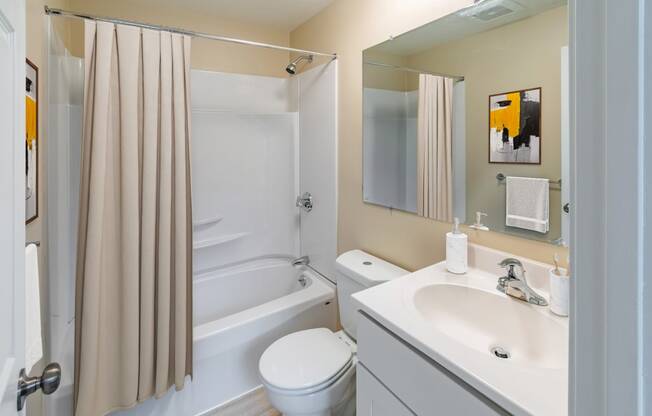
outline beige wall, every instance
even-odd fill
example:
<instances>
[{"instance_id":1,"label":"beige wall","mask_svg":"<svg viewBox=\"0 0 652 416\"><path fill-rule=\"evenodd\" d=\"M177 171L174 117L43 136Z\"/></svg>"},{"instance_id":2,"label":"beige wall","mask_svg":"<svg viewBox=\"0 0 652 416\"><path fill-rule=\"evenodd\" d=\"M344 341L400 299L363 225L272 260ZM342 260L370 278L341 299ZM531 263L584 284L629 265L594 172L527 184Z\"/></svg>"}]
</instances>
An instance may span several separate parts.
<instances>
[{"instance_id":1,"label":"beige wall","mask_svg":"<svg viewBox=\"0 0 652 416\"><path fill-rule=\"evenodd\" d=\"M442 260L444 256L445 234L451 227L447 224L426 219L410 214L362 203L362 51L389 38L427 23L462 7L472 4L472 0L444 0L436 2L424 2L420 0L336 0L329 7L292 32L290 38L291 46L302 48L338 52L338 61L339 201L338 248L340 252L355 248L363 249L388 259L409 269L416 269ZM559 252L565 258L565 250L540 242L526 240L491 232L482 232L466 229L472 241L534 259L549 262L554 252Z\"/></svg>"},{"instance_id":2,"label":"beige wall","mask_svg":"<svg viewBox=\"0 0 652 416\"><path fill-rule=\"evenodd\" d=\"M287 46L289 42L289 32L259 25L247 24L223 19L215 15L190 13L181 7L168 7L155 1L103 0L68 0L68 8L74 11L103 16L134 20L154 24L171 26L190 30ZM192 43L191 66L196 69L280 77L289 76L284 70L290 56L288 52L259 48L198 38L194 38ZM78 22L73 25L73 51L76 56L81 56L83 52L83 26Z\"/></svg>"},{"instance_id":3,"label":"beige wall","mask_svg":"<svg viewBox=\"0 0 652 416\"><path fill-rule=\"evenodd\" d=\"M414 78L418 86L418 74L404 71L400 71L385 67L365 64L363 67L363 83L365 88L372 88L397 91L408 91L415 83ZM365 52L363 57L365 62L376 62L400 66L406 66L407 61L406 57L392 55L371 50Z\"/></svg>"},{"instance_id":4,"label":"beige wall","mask_svg":"<svg viewBox=\"0 0 652 416\"><path fill-rule=\"evenodd\" d=\"M474 221L476 210L490 214L484 221L491 229L504 230L505 206L505 185L496 183L496 174L500 172L508 176L545 177L556 180L561 177L560 109L561 97L561 47L568 45L568 16L567 7L563 6L502 27L441 45L420 54L407 57L408 66L439 72L464 76L466 96L466 146L467 222ZM495 94L537 87L542 87L541 165L488 164L488 97ZM521 231L535 238L548 241L561 236L561 191L553 190L550 194L550 232L544 235L535 232ZM509 232L518 233L516 228Z\"/></svg>"}]
</instances>

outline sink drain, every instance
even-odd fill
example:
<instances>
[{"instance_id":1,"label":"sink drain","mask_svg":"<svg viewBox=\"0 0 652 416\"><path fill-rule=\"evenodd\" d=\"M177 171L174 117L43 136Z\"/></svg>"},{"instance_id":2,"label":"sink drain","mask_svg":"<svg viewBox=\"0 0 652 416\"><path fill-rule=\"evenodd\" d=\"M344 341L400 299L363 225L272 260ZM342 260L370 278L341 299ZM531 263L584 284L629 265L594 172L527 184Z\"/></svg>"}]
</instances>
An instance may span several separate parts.
<instances>
[{"instance_id":1,"label":"sink drain","mask_svg":"<svg viewBox=\"0 0 652 416\"><path fill-rule=\"evenodd\" d=\"M506 359L510 358L510 354L508 351L501 347L495 347L491 348L491 353L498 358L502 359Z\"/></svg>"}]
</instances>

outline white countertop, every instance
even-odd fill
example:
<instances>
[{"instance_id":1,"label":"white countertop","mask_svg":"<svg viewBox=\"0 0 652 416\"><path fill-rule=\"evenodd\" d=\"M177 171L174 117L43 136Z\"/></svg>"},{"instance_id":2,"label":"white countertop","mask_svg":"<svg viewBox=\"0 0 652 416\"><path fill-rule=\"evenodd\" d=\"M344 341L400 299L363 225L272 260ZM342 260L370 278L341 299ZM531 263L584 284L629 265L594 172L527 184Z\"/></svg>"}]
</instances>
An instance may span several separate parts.
<instances>
[{"instance_id":1,"label":"white countertop","mask_svg":"<svg viewBox=\"0 0 652 416\"><path fill-rule=\"evenodd\" d=\"M471 267L465 275L457 275L447 272L442 262L353 295L356 306L403 340L447 369L509 412L518 415L543 415L566 416L568 412L568 318L557 317L546 307L532 305L510 298L496 290L497 274ZM504 297L506 302L520 302L523 307L532 308L532 313L544 314L544 320L563 327L555 333L555 339L547 340L562 346L554 360L565 364L556 366L540 365L496 358L487 351L482 351L442 332L418 311L413 300L414 295L419 289L434 284L457 285L484 291L492 295ZM545 331L546 325L529 328L525 324L514 329L517 336L527 336L528 331ZM487 309L485 319L501 320L501 314ZM465 302L463 292L457 301ZM539 289L539 293L547 295L543 290ZM549 334L538 334L540 338Z\"/></svg>"}]
</instances>

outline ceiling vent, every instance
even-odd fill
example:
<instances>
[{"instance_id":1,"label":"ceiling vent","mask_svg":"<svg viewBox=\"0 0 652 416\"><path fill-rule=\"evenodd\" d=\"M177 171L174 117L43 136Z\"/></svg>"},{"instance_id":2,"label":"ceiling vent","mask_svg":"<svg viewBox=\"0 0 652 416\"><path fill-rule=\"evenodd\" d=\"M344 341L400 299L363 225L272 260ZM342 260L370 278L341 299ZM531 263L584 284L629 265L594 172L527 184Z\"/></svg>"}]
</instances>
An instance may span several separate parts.
<instances>
[{"instance_id":1,"label":"ceiling vent","mask_svg":"<svg viewBox=\"0 0 652 416\"><path fill-rule=\"evenodd\" d=\"M484 22L488 22L502 17L523 9L524 7L514 1L508 0L477 0L475 4L459 12L459 15L463 17L467 17L479 20Z\"/></svg>"}]
</instances>

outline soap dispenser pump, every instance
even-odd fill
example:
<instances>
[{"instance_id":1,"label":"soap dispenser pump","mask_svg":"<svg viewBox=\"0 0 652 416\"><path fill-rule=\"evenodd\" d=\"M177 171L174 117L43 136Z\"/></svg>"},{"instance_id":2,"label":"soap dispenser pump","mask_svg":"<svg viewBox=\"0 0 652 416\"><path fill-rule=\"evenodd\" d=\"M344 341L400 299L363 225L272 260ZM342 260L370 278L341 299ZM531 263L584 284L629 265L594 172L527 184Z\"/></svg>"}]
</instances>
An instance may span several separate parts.
<instances>
[{"instance_id":1,"label":"soap dispenser pump","mask_svg":"<svg viewBox=\"0 0 652 416\"><path fill-rule=\"evenodd\" d=\"M454 226L452 231L446 234L446 267L449 272L457 274L463 274L467 272L468 266L467 258L468 246L468 238L466 234L462 233L459 229L459 220L456 216L454 219Z\"/></svg>"},{"instance_id":2,"label":"soap dispenser pump","mask_svg":"<svg viewBox=\"0 0 652 416\"><path fill-rule=\"evenodd\" d=\"M482 217L486 217L487 215L486 213L478 211L477 213L476 211L476 222L473 224L469 226L471 228L484 231L489 231L488 227L482 223Z\"/></svg>"}]
</instances>

